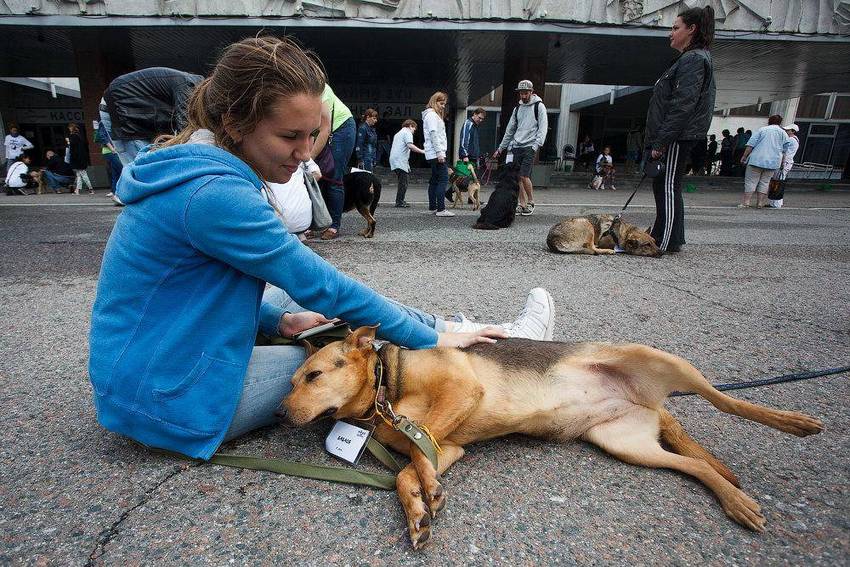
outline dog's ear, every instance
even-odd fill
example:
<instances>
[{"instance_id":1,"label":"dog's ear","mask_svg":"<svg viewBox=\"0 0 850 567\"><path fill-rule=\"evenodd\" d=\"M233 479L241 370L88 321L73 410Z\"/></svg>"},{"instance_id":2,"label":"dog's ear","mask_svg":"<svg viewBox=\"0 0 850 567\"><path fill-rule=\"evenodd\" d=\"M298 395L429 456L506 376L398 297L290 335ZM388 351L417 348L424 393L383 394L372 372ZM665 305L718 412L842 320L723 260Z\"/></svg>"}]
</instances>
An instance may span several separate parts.
<instances>
[{"instance_id":1,"label":"dog's ear","mask_svg":"<svg viewBox=\"0 0 850 567\"><path fill-rule=\"evenodd\" d=\"M365 326L355 329L345 340L346 346L353 349L360 349L366 347L370 347L375 338L376 331L379 325L373 326Z\"/></svg>"},{"instance_id":2,"label":"dog's ear","mask_svg":"<svg viewBox=\"0 0 850 567\"><path fill-rule=\"evenodd\" d=\"M304 348L308 358L320 350L311 343L305 339L301 339L298 344Z\"/></svg>"}]
</instances>

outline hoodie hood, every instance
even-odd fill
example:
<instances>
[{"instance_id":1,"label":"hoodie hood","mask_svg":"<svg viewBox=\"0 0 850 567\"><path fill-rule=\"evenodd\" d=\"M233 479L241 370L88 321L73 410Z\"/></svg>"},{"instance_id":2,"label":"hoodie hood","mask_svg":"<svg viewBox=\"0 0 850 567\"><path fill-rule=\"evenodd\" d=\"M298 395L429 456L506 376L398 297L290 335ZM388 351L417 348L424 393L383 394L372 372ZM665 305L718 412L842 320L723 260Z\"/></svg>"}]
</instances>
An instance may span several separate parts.
<instances>
[{"instance_id":1,"label":"hoodie hood","mask_svg":"<svg viewBox=\"0 0 850 567\"><path fill-rule=\"evenodd\" d=\"M207 176L234 175L234 170L237 175L247 180L259 190L263 188L262 182L248 165L228 151L208 144L198 143L187 143L154 150L150 146L139 153L132 163L124 167L116 192L119 199L127 205L137 202L151 195L157 194L191 182L196 179Z\"/></svg>"},{"instance_id":2,"label":"hoodie hood","mask_svg":"<svg viewBox=\"0 0 850 567\"><path fill-rule=\"evenodd\" d=\"M525 103L520 100L518 105L525 106L530 105L535 103L536 102L542 102L542 100L537 94L533 93L532 92L531 98L530 96L529 102Z\"/></svg>"}]
</instances>

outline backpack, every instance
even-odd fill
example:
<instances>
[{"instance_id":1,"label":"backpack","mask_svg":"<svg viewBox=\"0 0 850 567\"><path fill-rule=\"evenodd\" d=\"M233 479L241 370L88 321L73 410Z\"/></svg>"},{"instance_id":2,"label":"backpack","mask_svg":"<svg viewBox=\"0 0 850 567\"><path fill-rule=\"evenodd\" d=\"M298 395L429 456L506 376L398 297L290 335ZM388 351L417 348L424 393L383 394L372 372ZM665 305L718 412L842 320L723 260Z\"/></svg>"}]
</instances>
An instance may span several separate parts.
<instances>
[{"instance_id":1,"label":"backpack","mask_svg":"<svg viewBox=\"0 0 850 567\"><path fill-rule=\"evenodd\" d=\"M542 101L537 100L534 104L534 113L535 121L539 123L539 105L540 105ZM521 105L517 105L514 109L512 118L516 118L517 113L518 109Z\"/></svg>"}]
</instances>

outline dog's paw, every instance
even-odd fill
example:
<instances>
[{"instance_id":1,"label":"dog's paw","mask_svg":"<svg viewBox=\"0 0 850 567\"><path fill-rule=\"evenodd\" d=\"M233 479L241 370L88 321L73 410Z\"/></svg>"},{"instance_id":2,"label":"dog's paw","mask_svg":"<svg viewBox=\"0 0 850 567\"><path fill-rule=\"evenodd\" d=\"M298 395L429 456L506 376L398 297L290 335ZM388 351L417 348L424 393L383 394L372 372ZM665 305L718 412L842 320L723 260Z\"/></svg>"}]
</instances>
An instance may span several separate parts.
<instances>
[{"instance_id":1,"label":"dog's paw","mask_svg":"<svg viewBox=\"0 0 850 567\"><path fill-rule=\"evenodd\" d=\"M736 488L731 490L729 494L724 497L721 504L726 514L732 519L743 526L758 532L763 532L765 528L766 519L761 513L760 505L742 491Z\"/></svg>"},{"instance_id":2,"label":"dog's paw","mask_svg":"<svg viewBox=\"0 0 850 567\"><path fill-rule=\"evenodd\" d=\"M432 518L436 518L438 512L442 511L445 507L447 499L445 491L441 483L435 480L433 483L428 483L430 484L425 491L426 495L427 505L431 512Z\"/></svg>"},{"instance_id":3,"label":"dog's paw","mask_svg":"<svg viewBox=\"0 0 850 567\"><path fill-rule=\"evenodd\" d=\"M420 549L431 538L431 529L432 517L425 503L420 501L421 506L414 510L407 510L408 522L408 530L411 542L414 550Z\"/></svg>"},{"instance_id":4,"label":"dog's paw","mask_svg":"<svg viewBox=\"0 0 850 567\"><path fill-rule=\"evenodd\" d=\"M820 433L824 427L821 421L808 415L796 412L787 411L783 411L781 420L777 427L781 430L799 437L803 437L814 434Z\"/></svg>"}]
</instances>

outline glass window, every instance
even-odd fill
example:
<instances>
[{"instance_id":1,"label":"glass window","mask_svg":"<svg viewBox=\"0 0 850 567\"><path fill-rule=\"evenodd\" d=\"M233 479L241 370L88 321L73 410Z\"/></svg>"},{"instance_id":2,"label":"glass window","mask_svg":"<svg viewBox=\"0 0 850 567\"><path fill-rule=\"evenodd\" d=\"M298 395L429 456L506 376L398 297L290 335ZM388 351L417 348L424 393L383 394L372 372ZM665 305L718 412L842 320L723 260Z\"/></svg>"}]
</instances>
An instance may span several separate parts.
<instances>
[{"instance_id":1,"label":"glass window","mask_svg":"<svg viewBox=\"0 0 850 567\"><path fill-rule=\"evenodd\" d=\"M813 95L800 97L797 113L797 117L808 118L825 118L826 111L829 100L829 95Z\"/></svg>"},{"instance_id":2,"label":"glass window","mask_svg":"<svg viewBox=\"0 0 850 567\"><path fill-rule=\"evenodd\" d=\"M850 119L850 95L837 95L835 101L833 111L831 117L833 119Z\"/></svg>"}]
</instances>

